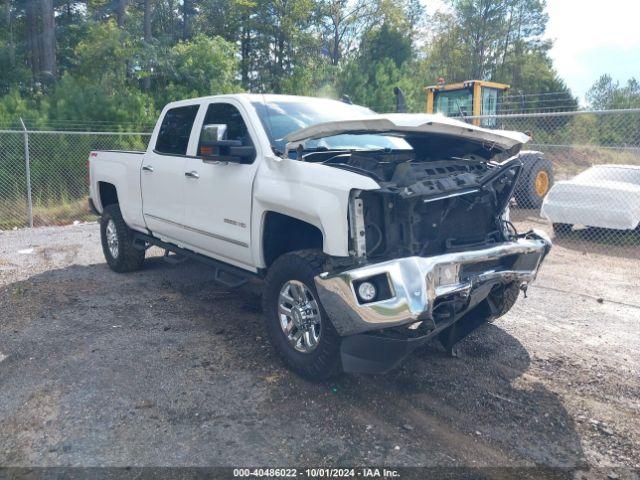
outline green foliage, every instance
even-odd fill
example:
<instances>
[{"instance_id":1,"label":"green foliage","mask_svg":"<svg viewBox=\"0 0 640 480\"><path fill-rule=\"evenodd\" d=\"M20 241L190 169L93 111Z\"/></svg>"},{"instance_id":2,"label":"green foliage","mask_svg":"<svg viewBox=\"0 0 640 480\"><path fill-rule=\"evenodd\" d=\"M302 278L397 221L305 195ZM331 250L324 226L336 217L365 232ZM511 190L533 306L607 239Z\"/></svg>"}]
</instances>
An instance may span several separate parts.
<instances>
[{"instance_id":1,"label":"green foliage","mask_svg":"<svg viewBox=\"0 0 640 480\"><path fill-rule=\"evenodd\" d=\"M461 69L462 78L473 79L491 79L518 84L522 55L527 52L547 52L551 45L541 39L548 19L545 10L545 0L509 0L498 2L490 0L450 0L451 13L442 15L435 19L439 36L450 37L445 44L448 49L434 52L440 55L446 55L448 51L460 49L467 61L457 67Z\"/></svg>"},{"instance_id":2,"label":"green foliage","mask_svg":"<svg viewBox=\"0 0 640 480\"><path fill-rule=\"evenodd\" d=\"M33 102L21 95L20 91L16 87L7 94L0 98L0 128L20 128L19 119L22 118L35 120L29 124L40 123L44 120L44 115L38 115L34 116L34 109L36 106Z\"/></svg>"},{"instance_id":3,"label":"green foliage","mask_svg":"<svg viewBox=\"0 0 640 480\"><path fill-rule=\"evenodd\" d=\"M320 63L309 68L309 65L301 66L295 66L290 75L282 80L282 90L289 94L296 95L315 96L329 98L339 98L337 80L343 73L341 68L330 64L324 64Z\"/></svg>"},{"instance_id":4,"label":"green foliage","mask_svg":"<svg viewBox=\"0 0 640 480\"><path fill-rule=\"evenodd\" d=\"M199 35L187 42L180 42L170 49L165 59L157 59L157 73L153 77L163 88L157 88L155 94L158 105L162 105L170 101L201 96L237 92L242 89L237 80L238 63L234 46L220 37L209 38L203 35Z\"/></svg>"},{"instance_id":5,"label":"green foliage","mask_svg":"<svg viewBox=\"0 0 640 480\"><path fill-rule=\"evenodd\" d=\"M152 97L134 88L128 88L116 89L116 82L111 82L109 76L105 76L105 79L93 82L80 80L66 73L59 82L49 101L49 117L54 120L62 120L73 119L81 125L85 124L89 125L99 122L109 122L130 129L137 126L149 125L155 121L156 113Z\"/></svg>"},{"instance_id":6,"label":"green foliage","mask_svg":"<svg viewBox=\"0 0 640 480\"><path fill-rule=\"evenodd\" d=\"M356 101L382 112L395 109L394 86L403 88L410 111L422 111L424 104L424 87L443 75L449 83L478 77L511 84L511 94L566 91L571 108L577 107L565 84L558 76L547 53L552 43L543 39L547 21L545 0L448 0L447 13L438 13L427 19L421 0L156 0L151 1L69 0L54 2L57 46L57 77L43 83L30 47L32 29L24 2L6 2L0 24L0 96L0 122L14 122L19 114L40 122L111 122L116 129L148 126L167 101L241 90L339 97L346 94Z\"/></svg>"},{"instance_id":7,"label":"green foliage","mask_svg":"<svg viewBox=\"0 0 640 480\"><path fill-rule=\"evenodd\" d=\"M119 29L113 21L91 24L84 39L77 44L74 51L74 65L60 78L55 88L47 97L49 119L62 121L71 119L79 124L91 125L96 122L110 122L130 128L151 123L156 114L152 98L138 88L138 83L129 70L139 50L127 34Z\"/></svg>"},{"instance_id":8,"label":"green foliage","mask_svg":"<svg viewBox=\"0 0 640 480\"><path fill-rule=\"evenodd\" d=\"M339 86L339 90L349 95L352 101L359 104L366 105L378 112L386 112L395 111L395 104L394 87L400 87L405 93L409 111L420 111L423 106L421 88L415 88L418 84L412 79L417 65L408 62L399 68L391 58L385 58L380 61L369 65L364 65L356 61L346 66L344 73L344 80Z\"/></svg>"},{"instance_id":9,"label":"green foliage","mask_svg":"<svg viewBox=\"0 0 640 480\"><path fill-rule=\"evenodd\" d=\"M410 61L413 55L412 42L412 38L399 26L397 27L384 22L380 27L372 28L363 39L363 44L361 48L361 62L369 64L374 64L379 61L383 61L387 59L392 60L397 67L401 66L406 62Z\"/></svg>"},{"instance_id":10,"label":"green foliage","mask_svg":"<svg viewBox=\"0 0 640 480\"><path fill-rule=\"evenodd\" d=\"M112 130L149 131L163 105L173 100L240 91L269 92L340 98L344 95L379 112L395 110L394 87L403 89L409 111L424 111L424 87L444 77L448 83L480 78L510 84L511 111L545 111L577 109L577 103L556 71L548 54L552 44L544 35L547 23L546 0L446 0L449 8L427 17L421 0L55 0L55 69L45 71L37 60L43 36L37 11L46 2L7 0L0 4L0 128L18 128L21 116L31 128L99 128ZM144 148L144 138L119 136L102 145L97 136L40 136L32 135L33 190L36 208L49 209L54 205L77 205L86 191L83 178L87 151L107 145L111 148ZM553 123L541 118L504 125L508 128L533 131L537 143L566 144L572 142L596 146L640 143L640 127L624 114L613 116L576 115L557 118ZM600 109L640 108L640 83L632 78L624 86L605 75L592 87L587 97L592 107ZM0 154L0 185L19 196L25 189L21 136L7 133ZM554 94L531 100L528 94Z\"/></svg>"},{"instance_id":11,"label":"green foliage","mask_svg":"<svg viewBox=\"0 0 640 480\"><path fill-rule=\"evenodd\" d=\"M370 26L363 36L359 54L349 59L342 71L341 79L337 84L340 92L348 95L356 103L362 104L380 112L395 111L395 97L393 92L395 87L400 87L405 93L409 110L420 111L421 103L418 99L422 94L423 81L415 73L420 68L419 63L414 58L415 54L413 45L416 22L409 14L415 6L412 2L392 2L384 0L380 3L377 15L379 22Z\"/></svg>"},{"instance_id":12,"label":"green foliage","mask_svg":"<svg viewBox=\"0 0 640 480\"><path fill-rule=\"evenodd\" d=\"M232 92L242 90L237 78L238 66L236 47L219 37L210 38L200 34L188 41L181 41L167 48L159 42L146 43L117 27L114 20L109 19L102 22L89 22L83 28L83 38L75 44L68 67L55 84L44 96L38 88L22 93L15 87L0 99L0 124L14 125L20 116L30 119L30 127L50 121L63 123L71 121L76 125L112 124L111 129L147 129L154 123L159 109L170 101L183 98ZM149 88L144 85L146 77L151 80Z\"/></svg>"},{"instance_id":13,"label":"green foliage","mask_svg":"<svg viewBox=\"0 0 640 480\"><path fill-rule=\"evenodd\" d=\"M625 85L613 80L611 76L605 74L600 77L588 91L586 96L592 108L599 110L640 108L640 83L634 78L629 79ZM597 120L597 135L596 142L603 145L640 145L640 126L637 121L637 115L629 113L622 113L616 116L606 115L600 116ZM626 128L620 128L622 124Z\"/></svg>"},{"instance_id":14,"label":"green foliage","mask_svg":"<svg viewBox=\"0 0 640 480\"><path fill-rule=\"evenodd\" d=\"M600 77L594 84L587 93L586 97L593 108L602 110L607 109L617 109L640 108L640 83L634 78L629 79L626 85L622 86L609 75L605 74Z\"/></svg>"},{"instance_id":15,"label":"green foliage","mask_svg":"<svg viewBox=\"0 0 640 480\"><path fill-rule=\"evenodd\" d=\"M435 34L433 41L426 48L427 62L432 84L440 76L451 82L472 79L490 80L511 85L510 95L520 92L530 93L565 92L565 95L558 95L556 105L563 110L575 110L577 105L564 82L558 77L548 53L552 45L550 41L543 39L548 17L545 11L546 2L542 0L508 0L497 2L490 0L450 0L451 13L438 13L433 19ZM554 102L543 101L526 104L526 111L550 110L554 108Z\"/></svg>"},{"instance_id":16,"label":"green foliage","mask_svg":"<svg viewBox=\"0 0 640 480\"><path fill-rule=\"evenodd\" d=\"M127 61L135 55L135 51L131 50L135 47L128 34L117 27L114 21L110 20L103 23L92 24L87 30L85 38L78 43L74 51L74 64L72 71L74 76L83 81L92 81L107 77L105 81L114 86L123 84L127 74Z\"/></svg>"},{"instance_id":17,"label":"green foliage","mask_svg":"<svg viewBox=\"0 0 640 480\"><path fill-rule=\"evenodd\" d=\"M0 95L5 95L22 87L29 80L29 72L21 65L17 65L15 60L16 54L15 46L7 42L0 39Z\"/></svg>"}]
</instances>

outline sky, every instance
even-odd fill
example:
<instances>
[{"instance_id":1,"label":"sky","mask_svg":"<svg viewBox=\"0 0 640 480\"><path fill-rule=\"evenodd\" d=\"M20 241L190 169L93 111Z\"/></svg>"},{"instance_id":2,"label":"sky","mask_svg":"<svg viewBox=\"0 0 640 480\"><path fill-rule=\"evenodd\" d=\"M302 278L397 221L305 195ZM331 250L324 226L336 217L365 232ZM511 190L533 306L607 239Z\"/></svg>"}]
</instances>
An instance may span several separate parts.
<instances>
[{"instance_id":1,"label":"sky","mask_svg":"<svg viewBox=\"0 0 640 480\"><path fill-rule=\"evenodd\" d=\"M631 77L640 78L640 0L547 0L547 11L549 15L546 37L554 41L554 46L550 53L556 69L572 91L584 104L584 94L602 74L607 73L621 83L625 83ZM429 12L445 8L443 0L422 0Z\"/></svg>"}]
</instances>

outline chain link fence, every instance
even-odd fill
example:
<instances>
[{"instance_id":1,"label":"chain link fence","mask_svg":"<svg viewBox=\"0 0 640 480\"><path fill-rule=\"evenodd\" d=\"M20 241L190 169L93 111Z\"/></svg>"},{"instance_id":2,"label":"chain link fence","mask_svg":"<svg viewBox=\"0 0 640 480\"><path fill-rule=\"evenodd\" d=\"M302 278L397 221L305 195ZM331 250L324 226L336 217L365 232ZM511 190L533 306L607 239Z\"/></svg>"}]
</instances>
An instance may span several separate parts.
<instances>
[{"instance_id":1,"label":"chain link fence","mask_svg":"<svg viewBox=\"0 0 640 480\"><path fill-rule=\"evenodd\" d=\"M533 138L524 148L541 152L534 155L523 155L524 161L537 163L521 180L533 192L539 191L541 205L519 205L533 208L512 210L514 223L521 228L532 226L545 229L554 236L556 243L585 251L619 254L635 259L640 258L640 109L626 110L590 111L507 115L492 117L479 117L480 124L496 128L527 132Z\"/></svg>"},{"instance_id":2,"label":"chain link fence","mask_svg":"<svg viewBox=\"0 0 640 480\"><path fill-rule=\"evenodd\" d=\"M9 130L0 130L0 230L33 226L63 225L92 218L87 206L88 185L87 162L90 150L145 149L150 134L144 133L84 132Z\"/></svg>"},{"instance_id":3,"label":"chain link fence","mask_svg":"<svg viewBox=\"0 0 640 480\"><path fill-rule=\"evenodd\" d=\"M521 156L526 166L516 192L515 208L511 210L512 221L519 230L534 228L547 230L557 244L581 251L607 255L617 255L633 260L640 272L640 108L596 111L532 112L458 118L468 123L494 129L501 129L525 132L531 136L531 141L525 145ZM515 107L507 111L516 112Z\"/></svg>"},{"instance_id":4,"label":"chain link fence","mask_svg":"<svg viewBox=\"0 0 640 480\"><path fill-rule=\"evenodd\" d=\"M640 258L640 120L640 109L626 110L522 114L464 119L469 122L493 128L515 130L529 133L533 139L525 148L541 152L523 157L527 164L536 163L521 180L531 195L527 202L518 197L518 206L511 211L513 223L520 231L534 227L546 229L560 243L577 248ZM91 218L87 208L86 197L88 193L86 163L90 150L145 149L149 133L84 132L0 130L0 229L30 226L61 225ZM540 198L535 202L536 192Z\"/></svg>"}]
</instances>

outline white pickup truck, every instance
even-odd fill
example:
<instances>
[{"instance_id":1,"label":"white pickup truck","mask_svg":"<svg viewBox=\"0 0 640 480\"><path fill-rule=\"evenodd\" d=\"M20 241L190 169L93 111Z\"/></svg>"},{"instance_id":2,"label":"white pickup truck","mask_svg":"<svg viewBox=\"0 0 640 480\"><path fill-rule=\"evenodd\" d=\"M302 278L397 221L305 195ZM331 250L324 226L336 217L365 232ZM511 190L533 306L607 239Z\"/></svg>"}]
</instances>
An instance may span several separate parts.
<instances>
[{"instance_id":1,"label":"white pickup truck","mask_svg":"<svg viewBox=\"0 0 640 480\"><path fill-rule=\"evenodd\" d=\"M97 151L90 153L90 206L101 218L102 247L109 266L118 273L142 268L146 249L154 244L176 254L209 262L216 280L235 287L253 276L264 279L263 307L267 331L276 350L291 369L309 378L326 378L339 372L387 372L417 347L436 337L448 350L477 327L506 313L534 277L551 246L548 236L539 232L517 233L508 219L508 205L523 164L516 155L529 137L517 132L488 130L440 116L420 114L377 114L365 108L333 100L290 96L239 94L200 98L172 103L164 107L145 152Z\"/></svg>"}]
</instances>

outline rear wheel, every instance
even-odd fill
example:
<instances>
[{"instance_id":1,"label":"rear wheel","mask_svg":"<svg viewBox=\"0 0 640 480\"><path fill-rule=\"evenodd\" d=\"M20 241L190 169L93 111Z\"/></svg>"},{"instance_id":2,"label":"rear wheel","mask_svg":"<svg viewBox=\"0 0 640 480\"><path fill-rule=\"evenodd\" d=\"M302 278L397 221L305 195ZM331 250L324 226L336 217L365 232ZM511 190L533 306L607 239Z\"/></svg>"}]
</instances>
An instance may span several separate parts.
<instances>
[{"instance_id":1,"label":"rear wheel","mask_svg":"<svg viewBox=\"0 0 640 480\"><path fill-rule=\"evenodd\" d=\"M133 239L134 233L125 223L120 210L118 204L113 204L104 208L100 221L101 237L103 252L109 266L113 270L119 273L129 272L139 270L143 266L145 255L144 249L135 248Z\"/></svg>"},{"instance_id":2,"label":"rear wheel","mask_svg":"<svg viewBox=\"0 0 640 480\"><path fill-rule=\"evenodd\" d=\"M278 258L269 269L265 282L263 297L263 306L266 329L274 348L287 366L300 375L313 380L323 380L341 372L340 351L341 340L320 303L316 289L314 277L322 272L324 258L322 252L311 250L288 253Z\"/></svg>"}]
</instances>

